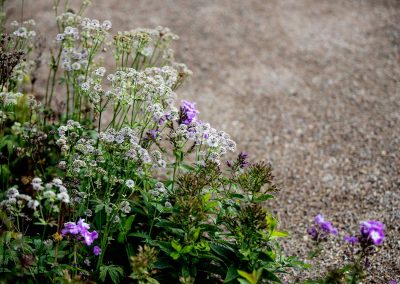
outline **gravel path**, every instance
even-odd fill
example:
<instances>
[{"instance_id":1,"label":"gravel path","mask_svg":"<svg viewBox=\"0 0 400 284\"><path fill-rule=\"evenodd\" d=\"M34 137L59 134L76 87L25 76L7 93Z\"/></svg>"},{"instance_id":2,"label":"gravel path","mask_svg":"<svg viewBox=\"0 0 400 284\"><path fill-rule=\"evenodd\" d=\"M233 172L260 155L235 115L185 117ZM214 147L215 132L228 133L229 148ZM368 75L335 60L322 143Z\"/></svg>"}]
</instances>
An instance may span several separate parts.
<instances>
[{"instance_id":1,"label":"gravel path","mask_svg":"<svg viewBox=\"0 0 400 284\"><path fill-rule=\"evenodd\" d=\"M137 0L133 1L97 0L89 12L90 17L113 20L114 30L142 27L168 26L182 38L176 46L177 57L194 71L193 79L178 93L183 97L197 102L203 119L231 134L238 143L240 150L246 150L255 158L271 161L282 189L272 209L280 216L283 227L290 231L293 238L285 241L284 246L289 253L304 256L308 245L304 241L306 228L318 212L324 214L343 230L357 230L361 220L378 219L386 223L387 239L382 249L373 261L369 283L387 283L400 275L400 100L400 1L348 0L175 0ZM47 28L51 13L50 1L26 0L26 13L36 18L40 26ZM329 256L324 260L341 261L334 252L327 252ZM18 0L9 5L10 12L17 13ZM313 271L301 275L311 275Z\"/></svg>"}]
</instances>

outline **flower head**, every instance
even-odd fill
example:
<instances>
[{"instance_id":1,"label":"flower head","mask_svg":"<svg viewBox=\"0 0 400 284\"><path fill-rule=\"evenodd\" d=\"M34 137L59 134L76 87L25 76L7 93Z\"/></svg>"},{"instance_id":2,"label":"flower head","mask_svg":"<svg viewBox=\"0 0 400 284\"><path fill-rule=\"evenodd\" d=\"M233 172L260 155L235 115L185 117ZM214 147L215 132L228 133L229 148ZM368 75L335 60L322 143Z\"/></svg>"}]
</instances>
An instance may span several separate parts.
<instances>
[{"instance_id":1,"label":"flower head","mask_svg":"<svg viewBox=\"0 0 400 284\"><path fill-rule=\"evenodd\" d=\"M193 122L196 121L197 115L199 113L197 109L196 111L195 103L193 103L183 100L180 109L180 119L182 124L188 125Z\"/></svg>"},{"instance_id":2,"label":"flower head","mask_svg":"<svg viewBox=\"0 0 400 284\"><path fill-rule=\"evenodd\" d=\"M344 239L346 242L352 245L356 245L355 244L359 243L359 239L355 236L345 236Z\"/></svg>"},{"instance_id":3,"label":"flower head","mask_svg":"<svg viewBox=\"0 0 400 284\"><path fill-rule=\"evenodd\" d=\"M79 240L83 240L88 246L92 244L94 240L98 238L98 234L97 231L95 231L89 232L90 226L88 223L86 223L84 219L80 218L77 223L73 222L69 222L64 224L64 228L61 232L62 236L71 235L75 236L75 238Z\"/></svg>"},{"instance_id":4,"label":"flower head","mask_svg":"<svg viewBox=\"0 0 400 284\"><path fill-rule=\"evenodd\" d=\"M94 246L93 251L94 255L98 256L99 255L101 254L101 250L99 246Z\"/></svg>"},{"instance_id":5,"label":"flower head","mask_svg":"<svg viewBox=\"0 0 400 284\"><path fill-rule=\"evenodd\" d=\"M374 245L381 245L385 237L384 232L384 226L381 222L373 220L368 221L361 222L360 231L362 239L363 238L365 238L371 240Z\"/></svg>"},{"instance_id":6,"label":"flower head","mask_svg":"<svg viewBox=\"0 0 400 284\"><path fill-rule=\"evenodd\" d=\"M324 215L319 214L315 217L315 221L318 226L319 224L320 230L321 228L324 232L329 233L335 235L339 234L338 233L338 230L334 227L330 221L326 221L323 216Z\"/></svg>"}]
</instances>

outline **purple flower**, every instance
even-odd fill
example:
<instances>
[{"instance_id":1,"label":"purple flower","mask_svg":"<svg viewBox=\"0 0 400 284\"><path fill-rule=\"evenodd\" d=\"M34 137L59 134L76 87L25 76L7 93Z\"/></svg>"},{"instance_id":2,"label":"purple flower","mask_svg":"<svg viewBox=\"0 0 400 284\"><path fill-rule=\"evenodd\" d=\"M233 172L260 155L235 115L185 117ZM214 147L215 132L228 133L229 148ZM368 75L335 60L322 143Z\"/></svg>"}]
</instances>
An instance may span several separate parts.
<instances>
[{"instance_id":1,"label":"purple flower","mask_svg":"<svg viewBox=\"0 0 400 284\"><path fill-rule=\"evenodd\" d=\"M197 115L199 112L196 110L195 103L193 103L186 101L183 100L180 109L180 122L183 124L188 125L193 122L196 121Z\"/></svg>"},{"instance_id":2,"label":"purple flower","mask_svg":"<svg viewBox=\"0 0 400 284\"><path fill-rule=\"evenodd\" d=\"M152 140L156 140L156 139L160 132L157 130L153 130L155 129L148 131L147 134L147 139Z\"/></svg>"},{"instance_id":3,"label":"purple flower","mask_svg":"<svg viewBox=\"0 0 400 284\"><path fill-rule=\"evenodd\" d=\"M94 255L98 256L99 255L101 254L101 250L99 246L94 246L93 251Z\"/></svg>"},{"instance_id":4,"label":"purple flower","mask_svg":"<svg viewBox=\"0 0 400 284\"><path fill-rule=\"evenodd\" d=\"M344 239L346 242L352 245L354 245L358 243L359 241L359 239L355 236L345 236Z\"/></svg>"},{"instance_id":5,"label":"purple flower","mask_svg":"<svg viewBox=\"0 0 400 284\"><path fill-rule=\"evenodd\" d=\"M333 226L331 222L325 220L323 216L320 214L319 214L315 217L315 221L317 225L319 225L320 228L327 233L334 234L332 235L336 235L338 234L338 230L334 227Z\"/></svg>"},{"instance_id":6,"label":"purple flower","mask_svg":"<svg viewBox=\"0 0 400 284\"><path fill-rule=\"evenodd\" d=\"M90 229L90 225L83 220L85 219L80 218L77 223L77 226L79 230L79 232L83 232L88 230Z\"/></svg>"},{"instance_id":7,"label":"purple flower","mask_svg":"<svg viewBox=\"0 0 400 284\"><path fill-rule=\"evenodd\" d=\"M316 240L318 235L318 231L317 230L314 226L310 228L307 231L307 232L312 238L312 239Z\"/></svg>"},{"instance_id":8,"label":"purple flower","mask_svg":"<svg viewBox=\"0 0 400 284\"><path fill-rule=\"evenodd\" d=\"M374 245L381 245L385 237L384 232L384 226L381 222L373 220L371 220L367 221L361 222L360 231L362 237L371 240Z\"/></svg>"},{"instance_id":9,"label":"purple flower","mask_svg":"<svg viewBox=\"0 0 400 284\"><path fill-rule=\"evenodd\" d=\"M245 152L241 152L238 156L239 167L242 168L246 167L248 163L248 161L246 159L248 158L248 154Z\"/></svg>"},{"instance_id":10,"label":"purple flower","mask_svg":"<svg viewBox=\"0 0 400 284\"><path fill-rule=\"evenodd\" d=\"M64 224L64 227L61 232L62 236L69 234L75 235L79 233L79 229L75 223L73 222L68 222Z\"/></svg>"},{"instance_id":11,"label":"purple flower","mask_svg":"<svg viewBox=\"0 0 400 284\"><path fill-rule=\"evenodd\" d=\"M84 221L84 219L80 218L76 224L73 222L69 222L64 224L64 228L61 232L63 237L64 236L70 234L70 235L74 235L77 240L83 240L88 246L92 244L94 240L98 238L98 233L95 231L89 232L90 226L89 224Z\"/></svg>"},{"instance_id":12,"label":"purple flower","mask_svg":"<svg viewBox=\"0 0 400 284\"><path fill-rule=\"evenodd\" d=\"M93 232L86 231L81 234L84 240L84 241L88 246L92 244L94 240L98 238L98 234L97 231L91 231Z\"/></svg>"}]
</instances>

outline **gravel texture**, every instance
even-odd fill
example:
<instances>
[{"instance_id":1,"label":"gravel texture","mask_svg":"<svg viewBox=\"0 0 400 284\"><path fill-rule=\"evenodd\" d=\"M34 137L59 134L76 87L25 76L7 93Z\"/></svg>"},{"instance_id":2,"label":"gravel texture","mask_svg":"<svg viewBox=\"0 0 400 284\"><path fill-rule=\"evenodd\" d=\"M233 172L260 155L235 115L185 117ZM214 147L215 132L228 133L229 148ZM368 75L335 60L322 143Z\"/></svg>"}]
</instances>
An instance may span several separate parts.
<instances>
[{"instance_id":1,"label":"gravel texture","mask_svg":"<svg viewBox=\"0 0 400 284\"><path fill-rule=\"evenodd\" d=\"M138 0L132 1L96 0L89 10L89 17L113 20L113 31L142 27L167 26L182 37L176 46L178 60L188 65L194 72L193 78L179 92L180 97L197 102L202 118L231 134L238 143L240 150L248 151L253 158L271 161L281 189L276 202L270 205L280 218L282 226L291 233L292 238L284 241L283 246L288 253L304 257L310 246L305 232L316 214L322 213L340 229L356 232L361 220L376 219L386 223L387 239L373 261L370 270L371 277L365 283L389 283L393 278L400 282L400 107L400 2L381 0L217 0ZM25 0L25 16L35 18L50 42L53 35L51 1L37 0ZM341 261L341 256L327 249L320 263L324 267ZM12 0L7 5L10 14L18 15L21 1ZM298 273L300 277L319 274L314 270ZM292 274L287 282L296 282Z\"/></svg>"}]
</instances>

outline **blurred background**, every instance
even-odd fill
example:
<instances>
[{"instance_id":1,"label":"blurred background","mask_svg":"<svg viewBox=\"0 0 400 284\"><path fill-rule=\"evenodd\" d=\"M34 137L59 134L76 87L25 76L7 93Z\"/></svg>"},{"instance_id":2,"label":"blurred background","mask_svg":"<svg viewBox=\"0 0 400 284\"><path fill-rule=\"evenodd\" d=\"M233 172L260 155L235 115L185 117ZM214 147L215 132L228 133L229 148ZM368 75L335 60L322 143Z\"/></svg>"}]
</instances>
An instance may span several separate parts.
<instances>
[{"instance_id":1,"label":"blurred background","mask_svg":"<svg viewBox=\"0 0 400 284\"><path fill-rule=\"evenodd\" d=\"M382 220L386 225L387 237L384 247L371 264L372 283L387 283L400 274L400 69L400 2L395 0L159 0L93 0L86 15L101 20L110 19L113 24L113 32L141 27L153 28L159 25L168 27L181 37L175 45L177 61L186 63L195 75L177 92L180 98L196 102L202 119L229 133L238 144L239 151L247 151L254 160L263 159L272 163L276 177L281 189L276 202L269 205L280 218L282 227L289 231L293 237L282 244L286 252L304 257L308 245L301 243L306 236L306 229L317 213L323 214L342 230L356 231L361 220L372 219ZM51 45L56 33L53 5L51 0L6 0L8 21L20 19L22 2L24 2L23 19L34 18L45 42ZM340 261L332 251L325 261ZM72 6L80 1L71 1Z\"/></svg>"}]
</instances>

